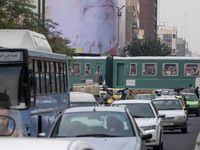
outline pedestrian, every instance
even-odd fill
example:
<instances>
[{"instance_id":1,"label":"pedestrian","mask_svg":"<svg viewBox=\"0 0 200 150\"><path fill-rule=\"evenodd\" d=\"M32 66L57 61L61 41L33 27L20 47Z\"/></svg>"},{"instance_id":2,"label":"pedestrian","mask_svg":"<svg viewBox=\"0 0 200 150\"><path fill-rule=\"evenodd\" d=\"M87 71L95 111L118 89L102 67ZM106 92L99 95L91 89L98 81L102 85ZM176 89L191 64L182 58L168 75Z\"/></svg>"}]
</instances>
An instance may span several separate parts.
<instances>
[{"instance_id":1,"label":"pedestrian","mask_svg":"<svg viewBox=\"0 0 200 150\"><path fill-rule=\"evenodd\" d=\"M194 89L192 85L193 84L189 84L190 90L189 88L190 92L190 93L194 93Z\"/></svg>"},{"instance_id":2,"label":"pedestrian","mask_svg":"<svg viewBox=\"0 0 200 150\"><path fill-rule=\"evenodd\" d=\"M200 87L196 87L196 90L195 88L194 92L198 98L199 100L199 90L198 92L199 88Z\"/></svg>"},{"instance_id":3,"label":"pedestrian","mask_svg":"<svg viewBox=\"0 0 200 150\"><path fill-rule=\"evenodd\" d=\"M127 98L128 99L134 99L134 95L132 90L128 90L129 95L128 93Z\"/></svg>"}]
</instances>

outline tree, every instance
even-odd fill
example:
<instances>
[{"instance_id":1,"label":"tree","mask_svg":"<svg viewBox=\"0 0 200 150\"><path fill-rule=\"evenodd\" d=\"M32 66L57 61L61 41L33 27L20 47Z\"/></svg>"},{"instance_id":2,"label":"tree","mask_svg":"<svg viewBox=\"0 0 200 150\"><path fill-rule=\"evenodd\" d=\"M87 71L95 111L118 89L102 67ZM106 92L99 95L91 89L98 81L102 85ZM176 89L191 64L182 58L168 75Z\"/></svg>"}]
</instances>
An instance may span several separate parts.
<instances>
[{"instance_id":1,"label":"tree","mask_svg":"<svg viewBox=\"0 0 200 150\"><path fill-rule=\"evenodd\" d=\"M134 40L132 44L125 46L123 50L122 50L120 55L123 56L166 56L171 54L171 50L168 47L166 43L162 42L159 40L155 39L151 40L148 38L147 38L143 40L136 39L138 40Z\"/></svg>"},{"instance_id":2,"label":"tree","mask_svg":"<svg viewBox=\"0 0 200 150\"><path fill-rule=\"evenodd\" d=\"M63 37L62 33L59 31L55 31L56 26L58 26L58 24L49 19L45 21L45 24L43 24L42 19L38 19L38 14L33 11L37 7L31 3L30 0L0 0L0 28L3 29L28 29L45 35L53 51L52 52L65 54L69 56L73 56L74 52L74 49L73 49L68 46L67 45L71 42L67 39Z\"/></svg>"}]
</instances>

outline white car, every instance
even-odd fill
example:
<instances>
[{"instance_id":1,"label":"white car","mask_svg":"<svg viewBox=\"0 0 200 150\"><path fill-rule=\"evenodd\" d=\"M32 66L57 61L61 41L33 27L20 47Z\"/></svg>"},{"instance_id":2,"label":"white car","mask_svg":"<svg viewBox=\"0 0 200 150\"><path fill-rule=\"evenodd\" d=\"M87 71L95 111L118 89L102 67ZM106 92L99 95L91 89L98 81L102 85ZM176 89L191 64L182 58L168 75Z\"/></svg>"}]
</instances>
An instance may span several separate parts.
<instances>
[{"instance_id":1,"label":"white car","mask_svg":"<svg viewBox=\"0 0 200 150\"><path fill-rule=\"evenodd\" d=\"M165 114L166 116L164 117L162 122L164 129L173 130L177 129L181 129L181 132L186 133L187 133L187 115L186 115L182 104L179 99L175 98L166 97L164 98L157 98L153 100L153 102L155 105L157 109L160 114Z\"/></svg>"},{"instance_id":2,"label":"white car","mask_svg":"<svg viewBox=\"0 0 200 150\"><path fill-rule=\"evenodd\" d=\"M122 107L127 108L132 115L135 119L139 127L143 134L152 134L152 138L147 140L146 141L146 146L153 146L153 149L162 149L163 147L163 130L161 122L162 119L161 118L165 116L163 115L159 115L154 105L151 100L117 100L119 101L114 101L111 105L111 106L118 107Z\"/></svg>"},{"instance_id":3,"label":"white car","mask_svg":"<svg viewBox=\"0 0 200 150\"><path fill-rule=\"evenodd\" d=\"M90 106L99 106L98 102L96 100L93 94L88 93L84 92L70 92L70 107L75 107Z\"/></svg>"},{"instance_id":4,"label":"white car","mask_svg":"<svg viewBox=\"0 0 200 150\"><path fill-rule=\"evenodd\" d=\"M96 150L141 150L146 149L145 145L144 140L151 138L151 134L146 135L142 135L139 131L136 123L127 109L122 108L110 107L73 107L75 108L70 108L65 111L60 117L55 124L50 133L48 137L51 138L71 140L79 140L84 141L90 145Z\"/></svg>"},{"instance_id":5,"label":"white car","mask_svg":"<svg viewBox=\"0 0 200 150\"><path fill-rule=\"evenodd\" d=\"M72 140L64 140L66 141L60 140L50 139L32 138L0 138L1 144L1 149L10 150L18 149L23 150L28 150L26 149L33 150L94 150L91 146L86 143L82 141Z\"/></svg>"}]
</instances>

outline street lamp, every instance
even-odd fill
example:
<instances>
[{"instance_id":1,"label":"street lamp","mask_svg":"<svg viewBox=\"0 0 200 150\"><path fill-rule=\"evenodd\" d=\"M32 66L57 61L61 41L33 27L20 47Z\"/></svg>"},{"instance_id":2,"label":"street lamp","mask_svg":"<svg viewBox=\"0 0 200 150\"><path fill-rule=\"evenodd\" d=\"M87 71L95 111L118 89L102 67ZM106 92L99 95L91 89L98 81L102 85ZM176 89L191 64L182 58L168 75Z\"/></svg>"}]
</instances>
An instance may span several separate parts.
<instances>
[{"instance_id":1,"label":"street lamp","mask_svg":"<svg viewBox=\"0 0 200 150\"><path fill-rule=\"evenodd\" d=\"M121 11L125 6L124 4L121 8L117 7L116 6L117 10L118 22L118 34L117 45L117 49L119 46L119 21L122 14L122 11Z\"/></svg>"}]
</instances>

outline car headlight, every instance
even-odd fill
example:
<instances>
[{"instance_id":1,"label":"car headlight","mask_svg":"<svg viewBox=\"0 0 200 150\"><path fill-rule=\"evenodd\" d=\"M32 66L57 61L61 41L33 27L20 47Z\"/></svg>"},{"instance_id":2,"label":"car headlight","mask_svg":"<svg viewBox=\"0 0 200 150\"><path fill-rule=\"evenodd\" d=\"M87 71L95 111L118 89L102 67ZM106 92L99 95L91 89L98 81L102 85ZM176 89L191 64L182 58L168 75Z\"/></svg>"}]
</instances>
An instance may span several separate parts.
<instances>
[{"instance_id":1,"label":"car headlight","mask_svg":"<svg viewBox=\"0 0 200 150\"><path fill-rule=\"evenodd\" d=\"M175 120L186 120L187 119L186 116L179 116L175 117Z\"/></svg>"},{"instance_id":2,"label":"car headlight","mask_svg":"<svg viewBox=\"0 0 200 150\"><path fill-rule=\"evenodd\" d=\"M156 129L156 125L153 125L149 126L145 126L141 127L144 131L153 130L154 130Z\"/></svg>"}]
</instances>

